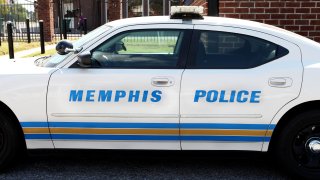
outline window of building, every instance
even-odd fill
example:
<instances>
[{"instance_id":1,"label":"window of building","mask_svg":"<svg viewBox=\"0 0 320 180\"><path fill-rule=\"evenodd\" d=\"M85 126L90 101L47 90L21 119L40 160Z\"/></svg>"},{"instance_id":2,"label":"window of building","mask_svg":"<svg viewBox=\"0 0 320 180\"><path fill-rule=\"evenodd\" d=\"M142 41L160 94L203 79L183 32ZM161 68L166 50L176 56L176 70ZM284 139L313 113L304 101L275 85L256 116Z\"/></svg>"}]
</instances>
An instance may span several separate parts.
<instances>
[{"instance_id":1,"label":"window of building","mask_svg":"<svg viewBox=\"0 0 320 180\"><path fill-rule=\"evenodd\" d=\"M164 1L162 0L149 0L149 16L160 16L164 15Z\"/></svg>"},{"instance_id":2,"label":"window of building","mask_svg":"<svg viewBox=\"0 0 320 180\"><path fill-rule=\"evenodd\" d=\"M258 38L250 36L239 34L223 32L209 31L204 31L200 33L200 37L198 42L197 49L196 59L193 63L193 67L197 68L228 69L243 69L256 67L274 60L284 56L290 52L288 50L278 45L268 41Z\"/></svg>"},{"instance_id":3,"label":"window of building","mask_svg":"<svg viewBox=\"0 0 320 180\"><path fill-rule=\"evenodd\" d=\"M143 16L143 0L128 0L127 3L128 13L128 17L139 17Z\"/></svg>"}]
</instances>

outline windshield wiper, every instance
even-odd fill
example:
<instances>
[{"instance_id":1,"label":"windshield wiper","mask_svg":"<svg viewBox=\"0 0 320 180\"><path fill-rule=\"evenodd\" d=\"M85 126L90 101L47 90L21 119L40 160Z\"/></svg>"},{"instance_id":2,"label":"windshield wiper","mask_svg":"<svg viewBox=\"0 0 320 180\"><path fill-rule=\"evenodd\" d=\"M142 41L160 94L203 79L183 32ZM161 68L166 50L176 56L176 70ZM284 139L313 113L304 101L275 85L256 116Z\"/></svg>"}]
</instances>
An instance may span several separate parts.
<instances>
[{"instance_id":1,"label":"windshield wiper","mask_svg":"<svg viewBox=\"0 0 320 180\"><path fill-rule=\"evenodd\" d=\"M35 60L34 63L36 66L39 66L43 64L45 60L51 57L52 56L45 56L41 57Z\"/></svg>"}]
</instances>

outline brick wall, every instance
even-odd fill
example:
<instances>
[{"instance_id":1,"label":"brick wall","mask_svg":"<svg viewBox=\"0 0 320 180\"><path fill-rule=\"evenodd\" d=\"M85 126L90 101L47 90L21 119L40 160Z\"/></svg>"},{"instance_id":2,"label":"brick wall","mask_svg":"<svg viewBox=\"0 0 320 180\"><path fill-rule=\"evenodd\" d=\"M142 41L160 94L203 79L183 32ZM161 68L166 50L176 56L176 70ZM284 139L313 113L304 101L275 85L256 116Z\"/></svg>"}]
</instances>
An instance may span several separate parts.
<instances>
[{"instance_id":1,"label":"brick wall","mask_svg":"<svg viewBox=\"0 0 320 180\"><path fill-rule=\"evenodd\" d=\"M305 36L318 42L320 42L320 0L254 0L220 0L219 4L219 8L220 16L225 17L230 17L235 18L246 19L260 22L277 26L297 33L301 35Z\"/></svg>"},{"instance_id":2,"label":"brick wall","mask_svg":"<svg viewBox=\"0 0 320 180\"><path fill-rule=\"evenodd\" d=\"M39 0L38 3L37 7L38 17L39 20L43 20L44 24L44 38L46 42L48 42L52 41L54 34L54 29L53 12L53 4L49 2L51 2L51 0Z\"/></svg>"},{"instance_id":3,"label":"brick wall","mask_svg":"<svg viewBox=\"0 0 320 180\"><path fill-rule=\"evenodd\" d=\"M112 21L117 20L121 18L120 15L121 17L121 5L122 5L120 1L108 0L108 21Z\"/></svg>"}]
</instances>

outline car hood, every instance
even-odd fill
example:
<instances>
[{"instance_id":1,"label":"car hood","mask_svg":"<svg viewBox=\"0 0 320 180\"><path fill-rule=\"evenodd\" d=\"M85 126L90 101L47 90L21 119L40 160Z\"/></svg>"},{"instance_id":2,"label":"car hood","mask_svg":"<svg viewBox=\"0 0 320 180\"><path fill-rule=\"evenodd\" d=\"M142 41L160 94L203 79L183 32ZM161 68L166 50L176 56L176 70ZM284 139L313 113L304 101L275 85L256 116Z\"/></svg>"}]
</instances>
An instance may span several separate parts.
<instances>
[{"instance_id":1,"label":"car hood","mask_svg":"<svg viewBox=\"0 0 320 180\"><path fill-rule=\"evenodd\" d=\"M0 60L0 75L5 75L5 74L9 75L13 75L15 74L17 75L22 74L20 75L27 74L46 74L55 69L51 68L41 67L35 65L35 60L39 58L36 57L32 57L34 58L26 58L10 59Z\"/></svg>"}]
</instances>

